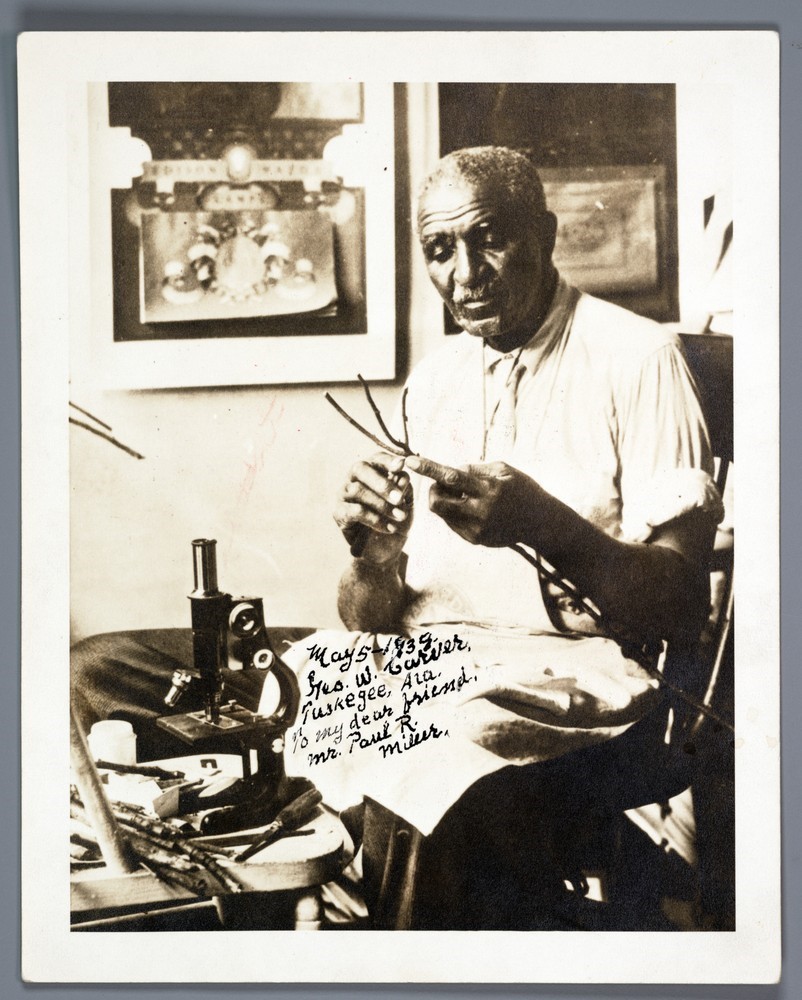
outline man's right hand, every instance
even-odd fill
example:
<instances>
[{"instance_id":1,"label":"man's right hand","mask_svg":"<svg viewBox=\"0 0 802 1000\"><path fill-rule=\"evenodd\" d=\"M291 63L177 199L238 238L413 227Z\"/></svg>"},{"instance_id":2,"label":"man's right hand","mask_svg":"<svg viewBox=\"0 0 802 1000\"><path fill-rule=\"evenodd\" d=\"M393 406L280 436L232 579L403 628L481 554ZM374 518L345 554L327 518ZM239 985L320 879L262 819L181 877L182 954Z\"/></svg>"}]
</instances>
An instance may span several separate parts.
<instances>
[{"instance_id":1,"label":"man's right hand","mask_svg":"<svg viewBox=\"0 0 802 1000\"><path fill-rule=\"evenodd\" d=\"M357 462L352 468L335 507L334 518L353 551L368 562L382 564L394 561L400 554L412 521L412 490L408 475L404 471L404 458L380 452L365 461Z\"/></svg>"}]
</instances>

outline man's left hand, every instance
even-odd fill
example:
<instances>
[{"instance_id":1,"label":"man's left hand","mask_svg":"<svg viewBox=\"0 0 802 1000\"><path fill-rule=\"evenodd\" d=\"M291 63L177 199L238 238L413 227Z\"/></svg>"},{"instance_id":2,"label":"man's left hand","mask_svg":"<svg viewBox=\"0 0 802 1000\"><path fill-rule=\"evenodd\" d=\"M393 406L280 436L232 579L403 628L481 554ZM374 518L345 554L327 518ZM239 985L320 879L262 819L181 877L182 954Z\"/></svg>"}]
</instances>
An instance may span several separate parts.
<instances>
[{"instance_id":1,"label":"man's left hand","mask_svg":"<svg viewBox=\"0 0 802 1000\"><path fill-rule=\"evenodd\" d=\"M492 547L504 547L525 540L527 533L525 526L527 515L537 505L539 488L535 481L520 471L502 462L452 468L418 456L411 456L406 461L406 468L434 480L429 492L429 508L443 519L453 531L469 542Z\"/></svg>"}]
</instances>

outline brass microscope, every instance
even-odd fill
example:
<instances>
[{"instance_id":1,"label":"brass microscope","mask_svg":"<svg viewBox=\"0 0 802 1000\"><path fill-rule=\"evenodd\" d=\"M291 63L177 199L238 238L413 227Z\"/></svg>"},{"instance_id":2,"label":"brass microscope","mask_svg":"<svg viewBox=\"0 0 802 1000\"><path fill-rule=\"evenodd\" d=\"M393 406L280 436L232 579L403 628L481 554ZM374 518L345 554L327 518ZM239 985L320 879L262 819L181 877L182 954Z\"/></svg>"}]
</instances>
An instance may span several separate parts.
<instances>
[{"instance_id":1,"label":"brass microscope","mask_svg":"<svg viewBox=\"0 0 802 1000\"><path fill-rule=\"evenodd\" d=\"M285 734L296 718L301 696L296 676L272 648L266 629L262 598L236 598L218 589L215 539L197 539L192 542L193 553L194 587L190 595L194 671L177 670L172 677L172 686L164 701L172 709L190 686L201 684L204 708L182 714L169 714L158 718L157 725L190 746L197 753L238 753L242 760L242 779L214 803L219 807L204 815L203 833L220 833L266 822L281 808L288 794L283 755ZM234 669L257 669L273 676L277 685L277 704L271 715L261 715L225 697L226 680Z\"/></svg>"}]
</instances>

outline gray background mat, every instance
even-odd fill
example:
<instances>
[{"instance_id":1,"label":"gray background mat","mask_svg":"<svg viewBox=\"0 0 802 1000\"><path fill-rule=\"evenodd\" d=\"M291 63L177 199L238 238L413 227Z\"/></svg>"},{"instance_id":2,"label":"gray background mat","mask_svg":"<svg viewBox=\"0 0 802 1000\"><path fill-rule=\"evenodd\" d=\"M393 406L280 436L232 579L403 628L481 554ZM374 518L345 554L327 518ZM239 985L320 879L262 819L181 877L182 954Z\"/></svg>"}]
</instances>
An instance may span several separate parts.
<instances>
[{"instance_id":1,"label":"gray background mat","mask_svg":"<svg viewBox=\"0 0 802 1000\"><path fill-rule=\"evenodd\" d=\"M1 779L4 863L0 868L0 897L3 901L0 943L0 977L5 998L40 992L59 998L84 998L88 996L217 997L251 996L345 998L356 994L390 998L486 996L689 998L790 1000L802 995L799 941L802 937L800 855L800 714L802 710L802 684L795 654L802 644L802 617L796 608L798 570L802 559L799 497L802 487L798 429L802 421L797 376L802 367L802 339L796 329L802 306L802 220L800 211L802 142L802 5L798 0L588 0L497 0L492 6L484 0L334 0L231 0L223 9L211 0L134 0L110 11L103 2L5 0L0 11L2 114L0 169L0 231L3 335L0 339L0 439L5 472L0 477L0 523L2 612L7 654L0 672L0 721L6 760ZM16 34L28 30L420 30L435 29L516 30L730 28L772 28L780 31L782 102L782 238L781 261L782 297L782 637L783 643L782 710L784 876L783 881L784 959L783 982L778 986L741 987L647 986L534 986L374 987L196 986L190 987L24 986L19 979L19 513L19 333L16 131Z\"/></svg>"}]
</instances>

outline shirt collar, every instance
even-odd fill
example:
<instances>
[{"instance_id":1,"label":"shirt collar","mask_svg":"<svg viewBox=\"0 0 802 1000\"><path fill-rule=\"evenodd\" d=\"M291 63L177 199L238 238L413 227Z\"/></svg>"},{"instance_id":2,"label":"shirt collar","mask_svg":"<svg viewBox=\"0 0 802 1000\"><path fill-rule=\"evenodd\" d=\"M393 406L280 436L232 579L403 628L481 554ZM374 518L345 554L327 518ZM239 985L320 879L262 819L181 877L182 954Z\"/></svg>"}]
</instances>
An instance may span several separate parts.
<instances>
[{"instance_id":1,"label":"shirt collar","mask_svg":"<svg viewBox=\"0 0 802 1000\"><path fill-rule=\"evenodd\" d=\"M541 325L525 345L506 353L499 353L485 343L483 351L485 370L489 374L506 359L526 369L531 375L543 359L561 339L572 314L579 295L578 290L571 286L560 275L550 307Z\"/></svg>"}]
</instances>

